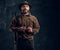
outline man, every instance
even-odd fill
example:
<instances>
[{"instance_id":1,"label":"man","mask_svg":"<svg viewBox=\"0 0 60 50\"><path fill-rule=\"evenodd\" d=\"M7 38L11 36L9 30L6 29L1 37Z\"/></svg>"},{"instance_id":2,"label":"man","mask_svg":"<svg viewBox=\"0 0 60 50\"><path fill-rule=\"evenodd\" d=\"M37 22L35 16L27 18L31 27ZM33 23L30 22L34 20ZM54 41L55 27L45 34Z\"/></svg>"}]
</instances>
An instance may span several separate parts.
<instances>
[{"instance_id":1,"label":"man","mask_svg":"<svg viewBox=\"0 0 60 50\"><path fill-rule=\"evenodd\" d=\"M32 15L31 16L30 9L31 7L29 3L25 1L25 2L20 4L19 6L20 14L18 16L14 17L13 18L11 23L10 28L11 31L16 33L16 37L17 41L16 39L17 50L33 50L34 48L34 39L33 38L35 34L39 31L40 27L40 26L36 17Z\"/></svg>"}]
</instances>

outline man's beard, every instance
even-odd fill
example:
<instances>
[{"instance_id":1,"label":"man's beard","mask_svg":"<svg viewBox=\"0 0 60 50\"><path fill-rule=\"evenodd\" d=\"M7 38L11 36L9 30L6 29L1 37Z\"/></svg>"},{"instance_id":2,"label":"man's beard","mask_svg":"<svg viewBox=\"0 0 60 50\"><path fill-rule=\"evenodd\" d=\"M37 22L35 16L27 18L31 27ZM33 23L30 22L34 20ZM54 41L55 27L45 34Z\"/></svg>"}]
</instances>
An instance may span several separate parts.
<instances>
[{"instance_id":1,"label":"man's beard","mask_svg":"<svg viewBox=\"0 0 60 50\"><path fill-rule=\"evenodd\" d=\"M24 14L28 13L30 11L26 10L22 10L21 13Z\"/></svg>"}]
</instances>

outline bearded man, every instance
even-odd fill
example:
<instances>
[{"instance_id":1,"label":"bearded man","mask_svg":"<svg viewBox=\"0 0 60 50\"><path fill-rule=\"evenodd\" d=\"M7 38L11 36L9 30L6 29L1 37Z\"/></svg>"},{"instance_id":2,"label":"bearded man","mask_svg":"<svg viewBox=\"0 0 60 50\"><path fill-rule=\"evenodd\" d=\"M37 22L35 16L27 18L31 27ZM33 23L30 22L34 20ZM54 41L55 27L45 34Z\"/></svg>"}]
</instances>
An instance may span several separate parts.
<instances>
[{"instance_id":1,"label":"bearded man","mask_svg":"<svg viewBox=\"0 0 60 50\"><path fill-rule=\"evenodd\" d=\"M19 5L19 8L20 12L18 16L13 17L12 21L10 25L10 31L17 33L16 34L16 40L17 38L16 42L17 50L34 50L34 36L38 31L39 33L40 26L38 21L36 17L31 14L30 11L31 5L26 1L22 3Z\"/></svg>"}]
</instances>

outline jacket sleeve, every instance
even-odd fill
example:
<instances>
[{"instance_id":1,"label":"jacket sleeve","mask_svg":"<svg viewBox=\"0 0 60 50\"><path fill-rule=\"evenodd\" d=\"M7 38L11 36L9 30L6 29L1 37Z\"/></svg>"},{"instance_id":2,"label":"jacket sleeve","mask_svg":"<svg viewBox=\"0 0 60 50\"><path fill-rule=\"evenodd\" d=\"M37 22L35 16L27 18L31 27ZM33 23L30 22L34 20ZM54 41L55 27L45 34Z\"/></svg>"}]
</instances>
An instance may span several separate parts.
<instances>
[{"instance_id":1,"label":"jacket sleeve","mask_svg":"<svg viewBox=\"0 0 60 50\"><path fill-rule=\"evenodd\" d=\"M14 31L16 28L15 24L16 26L16 18L14 16L9 27L11 32L15 32Z\"/></svg>"},{"instance_id":2,"label":"jacket sleeve","mask_svg":"<svg viewBox=\"0 0 60 50\"><path fill-rule=\"evenodd\" d=\"M33 30L34 34L39 32L40 26L38 21L36 17L34 17L33 26Z\"/></svg>"}]
</instances>

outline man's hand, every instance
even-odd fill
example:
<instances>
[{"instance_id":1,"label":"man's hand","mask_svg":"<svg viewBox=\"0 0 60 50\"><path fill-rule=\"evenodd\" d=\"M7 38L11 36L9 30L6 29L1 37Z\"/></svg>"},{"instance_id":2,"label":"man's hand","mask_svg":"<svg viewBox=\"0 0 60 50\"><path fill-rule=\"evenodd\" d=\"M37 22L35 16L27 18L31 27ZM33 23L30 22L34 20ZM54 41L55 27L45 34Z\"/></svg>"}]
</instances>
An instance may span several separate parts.
<instances>
[{"instance_id":1,"label":"man's hand","mask_svg":"<svg viewBox=\"0 0 60 50\"><path fill-rule=\"evenodd\" d=\"M32 27L29 27L25 30L27 30L27 32L33 32Z\"/></svg>"},{"instance_id":2,"label":"man's hand","mask_svg":"<svg viewBox=\"0 0 60 50\"><path fill-rule=\"evenodd\" d=\"M20 27L17 29L20 31L25 31L26 29L26 27L22 27L24 26Z\"/></svg>"}]
</instances>

